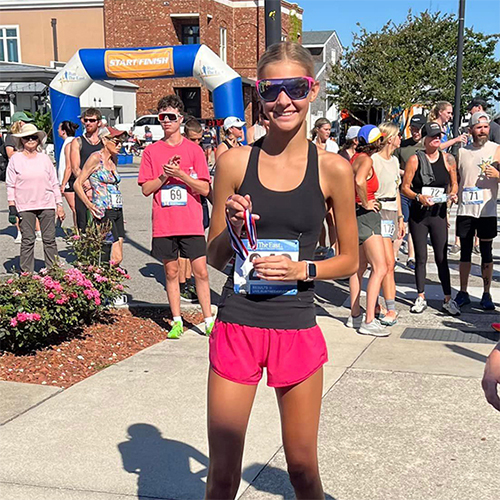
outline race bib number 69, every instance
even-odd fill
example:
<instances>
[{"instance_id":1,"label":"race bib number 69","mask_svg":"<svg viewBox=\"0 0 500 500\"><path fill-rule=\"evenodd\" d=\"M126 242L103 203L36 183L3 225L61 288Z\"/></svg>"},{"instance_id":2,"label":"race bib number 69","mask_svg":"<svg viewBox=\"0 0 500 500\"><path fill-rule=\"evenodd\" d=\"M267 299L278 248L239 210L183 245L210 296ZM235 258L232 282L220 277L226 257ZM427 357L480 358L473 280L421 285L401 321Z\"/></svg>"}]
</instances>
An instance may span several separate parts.
<instances>
[{"instance_id":1,"label":"race bib number 69","mask_svg":"<svg viewBox=\"0 0 500 500\"><path fill-rule=\"evenodd\" d=\"M185 186L179 185L168 185L161 188L161 203L162 207L177 206L183 206L187 205L187 190Z\"/></svg>"}]
</instances>

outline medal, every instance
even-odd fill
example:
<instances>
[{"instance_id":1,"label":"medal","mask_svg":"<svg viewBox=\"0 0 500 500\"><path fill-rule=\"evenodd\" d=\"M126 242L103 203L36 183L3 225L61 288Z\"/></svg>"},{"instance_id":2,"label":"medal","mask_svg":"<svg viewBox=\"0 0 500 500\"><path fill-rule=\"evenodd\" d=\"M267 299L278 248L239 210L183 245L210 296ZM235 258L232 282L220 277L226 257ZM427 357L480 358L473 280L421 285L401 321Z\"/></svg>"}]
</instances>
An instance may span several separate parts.
<instances>
[{"instance_id":1,"label":"medal","mask_svg":"<svg viewBox=\"0 0 500 500\"><path fill-rule=\"evenodd\" d=\"M241 237L237 235L226 213L226 222L232 247L236 253L243 261L247 258L249 251L243 243ZM255 221L251 213L247 208L244 213L244 223L249 245L251 250L255 250L257 247L257 237Z\"/></svg>"}]
</instances>

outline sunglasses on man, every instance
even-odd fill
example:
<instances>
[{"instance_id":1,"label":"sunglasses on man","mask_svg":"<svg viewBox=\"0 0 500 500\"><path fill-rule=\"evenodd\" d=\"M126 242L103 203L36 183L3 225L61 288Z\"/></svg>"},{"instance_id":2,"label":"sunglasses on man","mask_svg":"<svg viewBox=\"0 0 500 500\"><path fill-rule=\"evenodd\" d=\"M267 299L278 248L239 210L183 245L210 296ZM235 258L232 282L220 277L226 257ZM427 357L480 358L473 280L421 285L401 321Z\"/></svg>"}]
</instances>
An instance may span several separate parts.
<instances>
[{"instance_id":1,"label":"sunglasses on man","mask_svg":"<svg viewBox=\"0 0 500 500\"><path fill-rule=\"evenodd\" d=\"M284 91L291 100L301 100L307 97L315 81L312 77L304 76L303 77L299 77L279 79L261 79L256 82L256 86L258 94L263 101L268 102L272 102L276 101L281 91Z\"/></svg>"},{"instance_id":2,"label":"sunglasses on man","mask_svg":"<svg viewBox=\"0 0 500 500\"><path fill-rule=\"evenodd\" d=\"M33 140L33 141L37 141L39 140L39 136L37 135L29 135L31 136L27 136L20 138L23 140L27 142Z\"/></svg>"},{"instance_id":3,"label":"sunglasses on man","mask_svg":"<svg viewBox=\"0 0 500 500\"><path fill-rule=\"evenodd\" d=\"M174 122L178 120L182 115L176 113L168 112L161 112L158 114L158 118L160 122L167 121Z\"/></svg>"},{"instance_id":4,"label":"sunglasses on man","mask_svg":"<svg viewBox=\"0 0 500 500\"><path fill-rule=\"evenodd\" d=\"M94 123L98 121L98 119L94 118L84 118L83 121L85 123Z\"/></svg>"}]
</instances>

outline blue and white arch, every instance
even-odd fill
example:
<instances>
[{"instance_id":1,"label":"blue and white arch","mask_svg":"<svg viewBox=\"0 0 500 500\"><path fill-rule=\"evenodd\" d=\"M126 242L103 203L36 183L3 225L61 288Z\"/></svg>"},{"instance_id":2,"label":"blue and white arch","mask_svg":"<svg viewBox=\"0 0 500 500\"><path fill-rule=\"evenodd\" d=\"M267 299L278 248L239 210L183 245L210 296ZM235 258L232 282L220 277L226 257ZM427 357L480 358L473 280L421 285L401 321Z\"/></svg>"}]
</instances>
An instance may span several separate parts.
<instances>
[{"instance_id":1,"label":"blue and white arch","mask_svg":"<svg viewBox=\"0 0 500 500\"><path fill-rule=\"evenodd\" d=\"M115 49L80 49L50 83L50 96L56 155L58 160L63 141L56 132L61 122L68 119L79 124L80 108L80 96L95 80L149 78L173 78L194 77L213 93L214 114L216 119L222 119L228 116L237 116L244 121L244 109L241 77L205 45L182 45L174 46Z\"/></svg>"}]
</instances>

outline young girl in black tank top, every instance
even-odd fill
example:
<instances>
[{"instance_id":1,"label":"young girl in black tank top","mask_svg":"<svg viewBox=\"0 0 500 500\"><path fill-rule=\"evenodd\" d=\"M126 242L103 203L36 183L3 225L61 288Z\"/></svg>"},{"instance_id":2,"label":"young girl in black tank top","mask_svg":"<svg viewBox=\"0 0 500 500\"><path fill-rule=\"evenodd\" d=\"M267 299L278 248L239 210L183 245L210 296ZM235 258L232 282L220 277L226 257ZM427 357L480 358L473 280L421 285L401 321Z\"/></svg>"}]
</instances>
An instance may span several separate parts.
<instances>
[{"instance_id":1,"label":"young girl in black tank top","mask_svg":"<svg viewBox=\"0 0 500 500\"><path fill-rule=\"evenodd\" d=\"M210 363L208 413L210 462L206 499L235 498L240 480L244 437L256 389L265 366L269 385L275 387L281 411L283 438L291 481L298 498L324 499L318 471L316 444L322 392L322 366L327 360L326 344L316 321L314 306L314 279L330 279L353 274L356 269L358 252L352 171L348 162L336 155L318 150L306 138L306 116L309 105L317 96L320 87L313 79L314 65L310 54L298 44L284 42L270 47L259 62L257 87L264 111L270 120L269 134L252 147L233 148L219 158L214 188L214 206L208 244L209 263L222 270L234 254L230 236L236 249L241 238L245 239L244 220L251 215L256 223L257 241L251 252L241 250L223 292L217 321L210 339ZM337 257L316 263L311 262L326 212L331 207L338 218L340 253ZM239 287L242 274L253 278L254 288Z\"/></svg>"}]
</instances>

